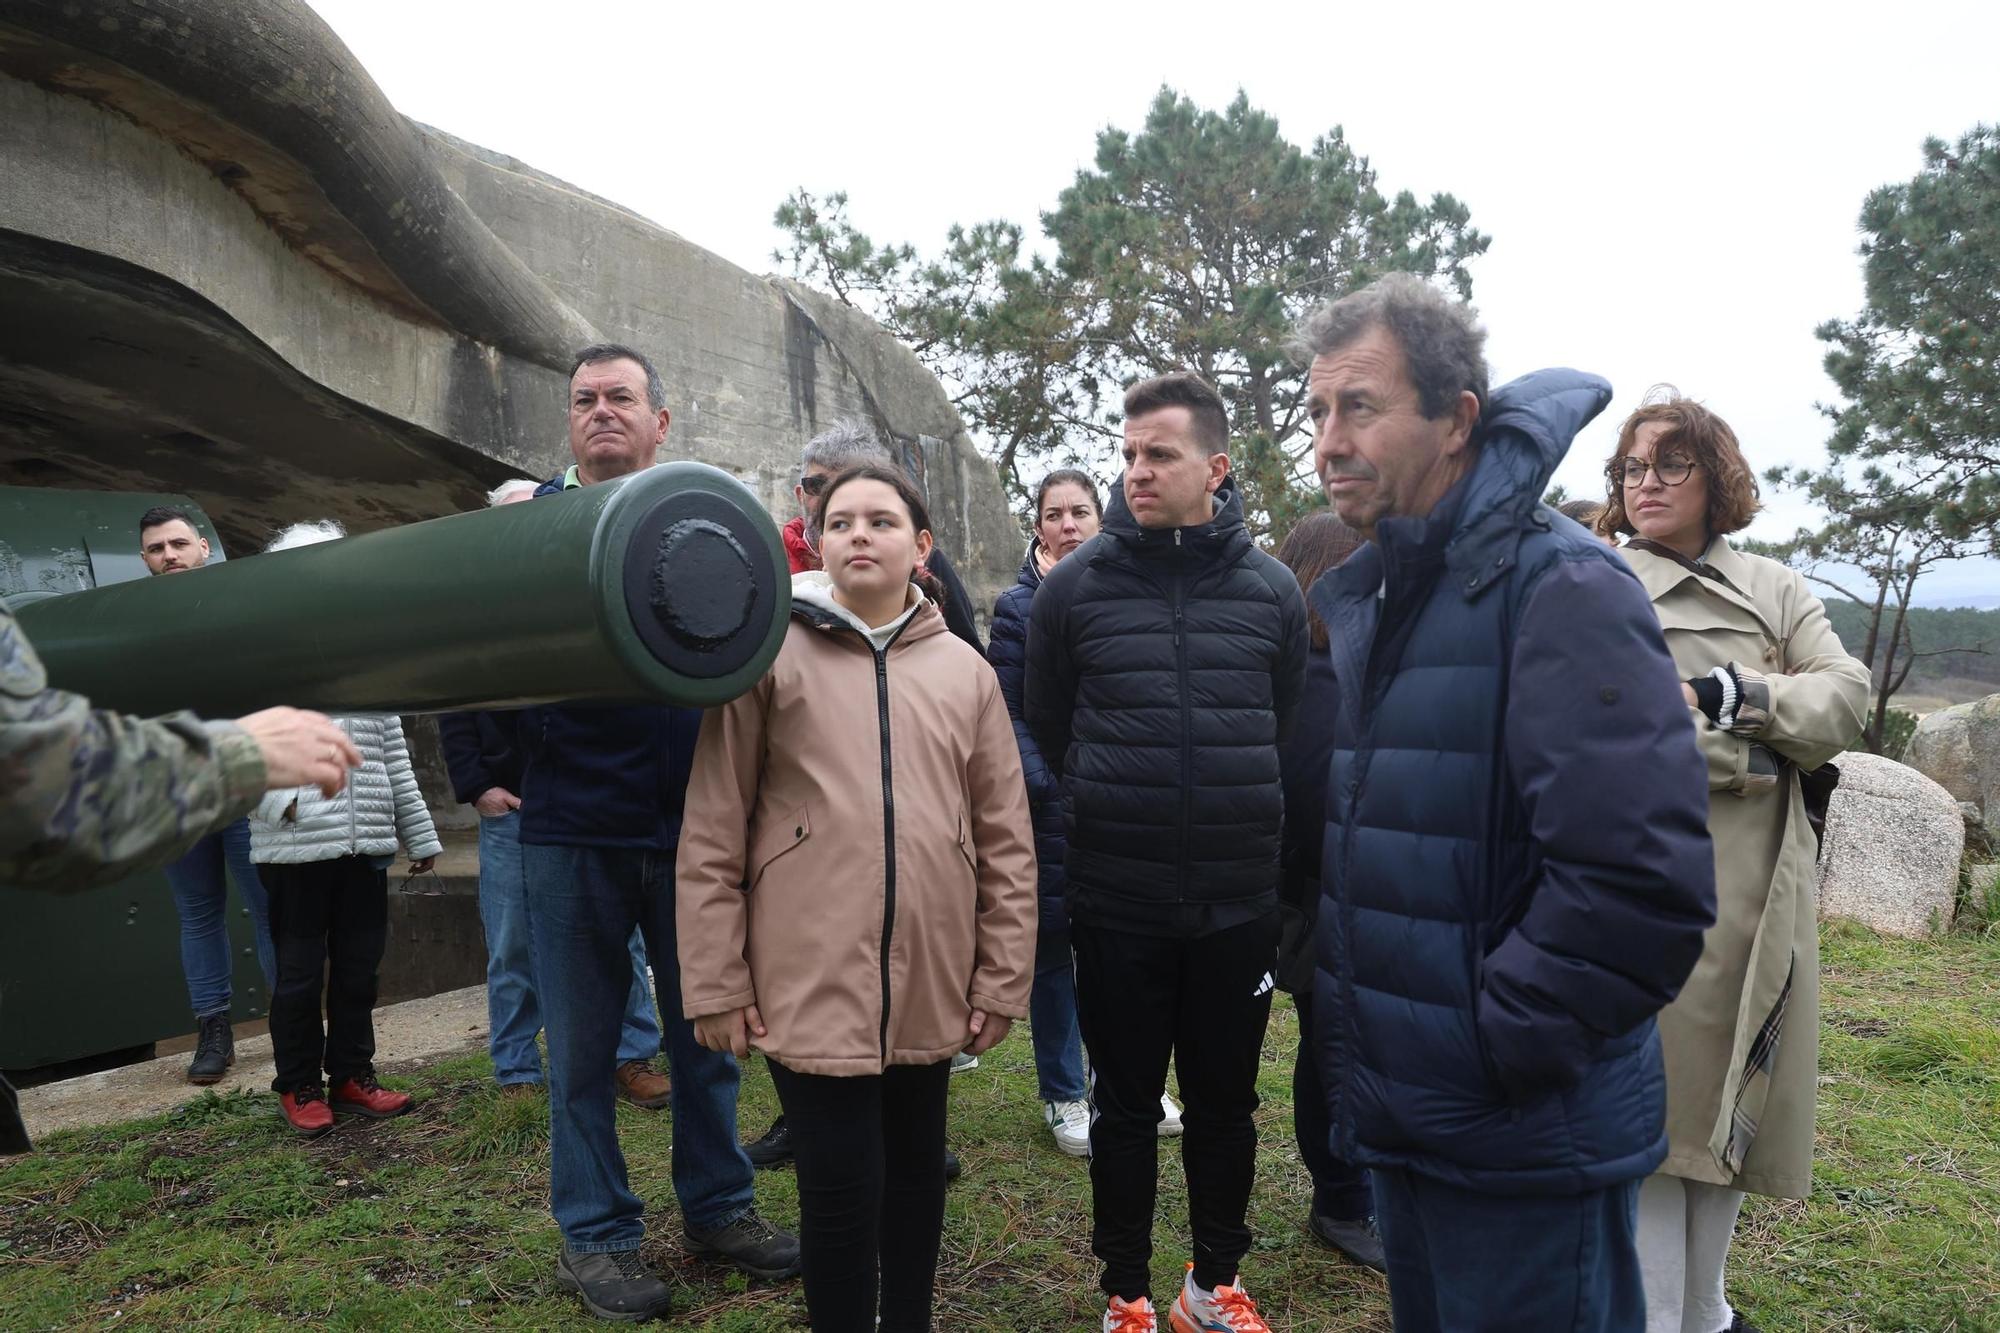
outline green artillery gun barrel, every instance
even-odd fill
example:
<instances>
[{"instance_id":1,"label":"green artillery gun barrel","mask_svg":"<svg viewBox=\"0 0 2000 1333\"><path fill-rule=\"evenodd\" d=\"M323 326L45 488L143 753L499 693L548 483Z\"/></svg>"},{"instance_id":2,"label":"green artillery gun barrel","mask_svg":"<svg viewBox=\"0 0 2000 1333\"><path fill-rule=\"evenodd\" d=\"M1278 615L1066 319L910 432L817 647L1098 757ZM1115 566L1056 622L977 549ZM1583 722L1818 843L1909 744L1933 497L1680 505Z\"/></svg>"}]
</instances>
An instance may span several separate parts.
<instances>
[{"instance_id":1,"label":"green artillery gun barrel","mask_svg":"<svg viewBox=\"0 0 2000 1333\"><path fill-rule=\"evenodd\" d=\"M145 715L187 708L208 717L228 717L281 703L333 712L426 712L559 701L654 701L706 708L749 690L777 654L790 609L788 567L776 526L750 490L715 467L682 461L559 495L26 603L16 613L57 687L88 695L96 706Z\"/></svg>"}]
</instances>

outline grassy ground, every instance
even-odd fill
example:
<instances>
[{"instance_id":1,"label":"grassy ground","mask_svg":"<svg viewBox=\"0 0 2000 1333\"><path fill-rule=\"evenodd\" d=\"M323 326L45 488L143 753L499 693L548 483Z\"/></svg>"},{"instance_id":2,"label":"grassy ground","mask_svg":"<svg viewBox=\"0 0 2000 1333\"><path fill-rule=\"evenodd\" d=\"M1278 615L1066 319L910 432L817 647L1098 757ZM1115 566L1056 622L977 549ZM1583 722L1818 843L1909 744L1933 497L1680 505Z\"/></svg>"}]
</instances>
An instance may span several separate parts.
<instances>
[{"instance_id":1,"label":"grassy ground","mask_svg":"<svg viewBox=\"0 0 2000 1333\"><path fill-rule=\"evenodd\" d=\"M0 1164L0 1327L256 1328L301 1317L333 1330L595 1327L554 1280L557 1237L547 1215L546 1105L501 1101L491 1089L485 1057L467 1055L386 1079L423 1097L421 1109L400 1121L347 1123L321 1141L300 1144L281 1126L269 1096L205 1098L171 1116L50 1138L39 1155ZM1735 1250L1733 1293L1766 1331L2000 1330L2000 933L1962 934L1924 945L1879 939L1855 927L1826 930L1819 1172L1815 1197L1804 1203L1752 1200ZM950 1192L938 1326L986 1330L1075 1329L1096 1326L1084 1163L1058 1155L1039 1124L1028 1044L1020 1033L953 1084L952 1135L967 1174ZM1281 1000L1265 1050L1255 1248L1244 1274L1277 1331L1387 1330L1385 1287L1377 1277L1337 1262L1301 1230L1308 1190L1290 1140L1289 1077L1297 1023ZM681 1255L668 1175L670 1124L664 1115L620 1108L632 1177L651 1208L647 1254L675 1282L681 1327L737 1333L805 1327L796 1285L759 1286ZM1177 1153L1164 1156L1156 1281L1163 1292L1180 1277L1184 1199ZM758 1064L745 1077L741 1123L759 1130L776 1108L768 1078ZM759 1201L774 1220L796 1221L794 1182L783 1170L759 1175Z\"/></svg>"}]
</instances>

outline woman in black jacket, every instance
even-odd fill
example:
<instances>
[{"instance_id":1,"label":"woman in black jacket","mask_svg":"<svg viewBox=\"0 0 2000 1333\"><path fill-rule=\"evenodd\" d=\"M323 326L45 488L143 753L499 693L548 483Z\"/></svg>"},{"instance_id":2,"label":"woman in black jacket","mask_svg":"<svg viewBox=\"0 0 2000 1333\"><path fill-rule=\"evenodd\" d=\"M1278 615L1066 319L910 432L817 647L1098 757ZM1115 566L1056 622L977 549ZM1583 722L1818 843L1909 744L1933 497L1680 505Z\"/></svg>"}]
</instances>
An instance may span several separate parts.
<instances>
[{"instance_id":1,"label":"woman in black jacket","mask_svg":"<svg viewBox=\"0 0 2000 1333\"><path fill-rule=\"evenodd\" d=\"M1045 573L1097 534L1103 513L1094 480L1078 469L1058 469L1044 477L1037 488L1032 537L1015 584L1002 591L994 607L988 654L1013 720L1030 797L1039 869L1040 924L1031 1008L1031 1031L1044 1117L1061 1151L1072 1156L1088 1155L1088 1108L1066 914L1063 903L1065 841L1060 789L1022 720L1022 678L1029 607ZM1166 1125L1179 1125L1178 1108L1169 1103Z\"/></svg>"}]
</instances>

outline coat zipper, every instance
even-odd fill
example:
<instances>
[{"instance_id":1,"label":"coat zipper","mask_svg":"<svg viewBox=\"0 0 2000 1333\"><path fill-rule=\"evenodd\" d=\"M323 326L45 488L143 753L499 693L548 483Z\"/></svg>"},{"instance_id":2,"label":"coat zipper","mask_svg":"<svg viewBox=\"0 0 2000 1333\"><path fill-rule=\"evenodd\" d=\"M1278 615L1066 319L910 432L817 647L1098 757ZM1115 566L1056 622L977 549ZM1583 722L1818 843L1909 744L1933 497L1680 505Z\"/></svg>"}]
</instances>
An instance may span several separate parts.
<instances>
[{"instance_id":1,"label":"coat zipper","mask_svg":"<svg viewBox=\"0 0 2000 1333\"><path fill-rule=\"evenodd\" d=\"M884 875L885 890L880 960L880 978L882 1003L879 1034L881 1057L885 1067L889 1059L888 1035L891 1016L891 952L896 901L896 868L888 678L886 647L875 651L875 660L880 741L885 864Z\"/></svg>"},{"instance_id":2,"label":"coat zipper","mask_svg":"<svg viewBox=\"0 0 2000 1333\"><path fill-rule=\"evenodd\" d=\"M1192 714L1184 621L1185 581L1177 575L1173 583L1172 603L1181 727L1181 785L1182 805L1177 870L1177 897L1179 905L1185 906L1188 898L1188 875L1190 828L1192 816ZM1175 539L1178 547L1180 533L1176 530Z\"/></svg>"}]
</instances>

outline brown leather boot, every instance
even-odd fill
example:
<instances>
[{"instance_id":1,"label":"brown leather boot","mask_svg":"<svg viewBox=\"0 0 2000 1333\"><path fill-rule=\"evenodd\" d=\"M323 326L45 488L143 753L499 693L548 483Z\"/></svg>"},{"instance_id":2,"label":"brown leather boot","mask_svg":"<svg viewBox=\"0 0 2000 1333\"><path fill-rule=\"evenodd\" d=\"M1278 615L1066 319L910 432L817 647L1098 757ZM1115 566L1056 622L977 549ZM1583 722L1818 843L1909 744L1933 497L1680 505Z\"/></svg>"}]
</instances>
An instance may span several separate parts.
<instances>
[{"instance_id":1,"label":"brown leather boot","mask_svg":"<svg viewBox=\"0 0 2000 1333\"><path fill-rule=\"evenodd\" d=\"M658 1072L645 1060L632 1060L619 1065L614 1074L618 1096L642 1109L655 1110L665 1108L670 1101L671 1085L668 1077Z\"/></svg>"}]
</instances>

